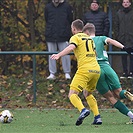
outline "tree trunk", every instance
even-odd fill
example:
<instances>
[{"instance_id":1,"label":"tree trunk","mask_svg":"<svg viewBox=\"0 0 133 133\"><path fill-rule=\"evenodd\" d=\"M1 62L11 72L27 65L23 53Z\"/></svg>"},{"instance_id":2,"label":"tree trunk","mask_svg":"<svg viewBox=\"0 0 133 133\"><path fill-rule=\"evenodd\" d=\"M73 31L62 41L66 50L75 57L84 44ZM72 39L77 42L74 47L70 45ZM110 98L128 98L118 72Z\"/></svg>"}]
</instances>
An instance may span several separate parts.
<instances>
[{"instance_id":1,"label":"tree trunk","mask_svg":"<svg viewBox=\"0 0 133 133\"><path fill-rule=\"evenodd\" d=\"M28 0L28 18L29 26L30 30L31 42L32 47L34 47L36 43L35 36L34 22L34 13L35 15L34 1L32 0Z\"/></svg>"}]
</instances>

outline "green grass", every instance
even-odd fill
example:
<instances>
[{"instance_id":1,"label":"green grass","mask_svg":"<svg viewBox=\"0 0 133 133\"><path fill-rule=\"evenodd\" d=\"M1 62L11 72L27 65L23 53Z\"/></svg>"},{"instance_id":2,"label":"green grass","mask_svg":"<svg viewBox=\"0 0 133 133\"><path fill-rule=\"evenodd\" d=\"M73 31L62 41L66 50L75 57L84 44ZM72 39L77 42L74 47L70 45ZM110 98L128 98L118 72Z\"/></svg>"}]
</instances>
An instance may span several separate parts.
<instances>
[{"instance_id":1,"label":"green grass","mask_svg":"<svg viewBox=\"0 0 133 133\"><path fill-rule=\"evenodd\" d=\"M93 117L92 113L86 118L81 126L75 126L75 122L77 119L79 115L79 112L76 110L44 110L33 109L29 110L11 110L14 115L14 119L12 123L8 124L4 124L0 123L0 133L132 133L133 131L133 125L126 125L125 123L129 121L128 117L125 116L121 114L116 110L100 110L101 116L102 116L103 124L98 126L91 125L91 124L93 121Z\"/></svg>"}]
</instances>

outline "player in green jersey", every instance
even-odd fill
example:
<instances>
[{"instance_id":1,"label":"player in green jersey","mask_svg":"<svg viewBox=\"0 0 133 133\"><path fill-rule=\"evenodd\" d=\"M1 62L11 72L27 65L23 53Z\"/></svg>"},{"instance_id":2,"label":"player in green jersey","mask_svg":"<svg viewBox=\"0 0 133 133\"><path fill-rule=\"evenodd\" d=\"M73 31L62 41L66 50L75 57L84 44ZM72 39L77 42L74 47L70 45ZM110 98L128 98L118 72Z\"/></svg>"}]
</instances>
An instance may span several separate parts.
<instances>
[{"instance_id":1,"label":"player in green jersey","mask_svg":"<svg viewBox=\"0 0 133 133\"><path fill-rule=\"evenodd\" d=\"M97 88L96 88L99 92L101 94L112 104L113 104L116 109L117 109L123 114L130 117L131 121L128 123L133 124L133 114L126 106L126 105L119 100L116 99L118 98L120 99L127 98L132 101L133 101L133 94L125 90L122 90L122 88L120 84L119 79L117 75L113 69L111 67L108 60L108 56L106 51L104 47L105 44L111 44L122 49L123 49L129 53L131 53L132 49L130 48L125 48L122 44L115 40L105 36L95 36L95 27L92 23L88 23L84 26L83 31L83 32L90 36L94 41L96 47L97 59L99 66L100 64L101 72L100 77L97 84Z\"/></svg>"}]
</instances>

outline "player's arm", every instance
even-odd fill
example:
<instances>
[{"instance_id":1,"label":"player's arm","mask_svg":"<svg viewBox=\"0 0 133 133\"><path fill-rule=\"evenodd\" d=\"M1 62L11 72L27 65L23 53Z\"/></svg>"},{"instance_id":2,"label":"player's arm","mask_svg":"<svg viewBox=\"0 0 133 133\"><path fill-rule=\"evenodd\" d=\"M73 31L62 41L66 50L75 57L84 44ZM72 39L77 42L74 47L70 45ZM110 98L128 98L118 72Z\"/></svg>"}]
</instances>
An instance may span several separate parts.
<instances>
[{"instance_id":1,"label":"player's arm","mask_svg":"<svg viewBox=\"0 0 133 133\"><path fill-rule=\"evenodd\" d=\"M123 49L124 45L123 45L119 42L113 39L109 38L106 39L107 44L111 44L119 48Z\"/></svg>"},{"instance_id":2,"label":"player's arm","mask_svg":"<svg viewBox=\"0 0 133 133\"><path fill-rule=\"evenodd\" d=\"M73 44L71 44L62 51L57 54L54 54L49 58L57 60L61 57L68 54L76 48L77 47Z\"/></svg>"},{"instance_id":3,"label":"player's arm","mask_svg":"<svg viewBox=\"0 0 133 133\"><path fill-rule=\"evenodd\" d=\"M124 50L122 51L126 51L129 55L130 54L133 52L133 47L126 47L119 42L113 39L109 38L107 38L106 41L108 44L111 44L122 49Z\"/></svg>"}]
</instances>

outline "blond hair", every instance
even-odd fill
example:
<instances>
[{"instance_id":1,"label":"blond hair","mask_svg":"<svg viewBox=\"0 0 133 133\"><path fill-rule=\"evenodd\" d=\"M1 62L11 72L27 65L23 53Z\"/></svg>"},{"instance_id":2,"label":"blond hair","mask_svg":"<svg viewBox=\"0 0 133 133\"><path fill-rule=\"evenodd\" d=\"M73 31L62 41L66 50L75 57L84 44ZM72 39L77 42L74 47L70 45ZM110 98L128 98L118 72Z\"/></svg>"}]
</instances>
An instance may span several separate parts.
<instances>
[{"instance_id":1,"label":"blond hair","mask_svg":"<svg viewBox=\"0 0 133 133\"><path fill-rule=\"evenodd\" d=\"M76 28L77 30L81 30L81 32L84 26L84 24L82 20L78 19L77 19L72 22L72 26Z\"/></svg>"},{"instance_id":2,"label":"blond hair","mask_svg":"<svg viewBox=\"0 0 133 133\"><path fill-rule=\"evenodd\" d=\"M83 32L85 32L87 30L91 33L95 33L95 28L94 24L90 23L87 23L83 28Z\"/></svg>"}]
</instances>

